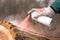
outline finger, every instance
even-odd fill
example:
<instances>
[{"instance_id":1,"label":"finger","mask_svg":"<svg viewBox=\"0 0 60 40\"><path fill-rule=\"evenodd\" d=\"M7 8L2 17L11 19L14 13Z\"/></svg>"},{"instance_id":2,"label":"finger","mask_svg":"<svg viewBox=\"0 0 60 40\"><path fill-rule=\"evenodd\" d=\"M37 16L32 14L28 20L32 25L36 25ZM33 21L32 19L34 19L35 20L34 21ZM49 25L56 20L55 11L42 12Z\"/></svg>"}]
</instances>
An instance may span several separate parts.
<instances>
[{"instance_id":1,"label":"finger","mask_svg":"<svg viewBox=\"0 0 60 40\"><path fill-rule=\"evenodd\" d=\"M38 11L36 10L38 9L35 8L31 9L29 12L28 10L28 14L30 14L35 11Z\"/></svg>"}]
</instances>

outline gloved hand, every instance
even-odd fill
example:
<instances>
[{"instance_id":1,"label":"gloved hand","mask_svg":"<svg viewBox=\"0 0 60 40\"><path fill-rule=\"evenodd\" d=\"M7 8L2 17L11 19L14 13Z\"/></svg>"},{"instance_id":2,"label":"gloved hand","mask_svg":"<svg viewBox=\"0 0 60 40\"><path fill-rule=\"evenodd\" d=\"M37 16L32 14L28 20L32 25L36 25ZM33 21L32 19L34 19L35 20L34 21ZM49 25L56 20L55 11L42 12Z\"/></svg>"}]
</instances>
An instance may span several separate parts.
<instances>
[{"instance_id":1,"label":"gloved hand","mask_svg":"<svg viewBox=\"0 0 60 40\"><path fill-rule=\"evenodd\" d=\"M32 9L27 13L32 16L31 17L31 18L36 21L37 17L42 16L47 16L52 17L55 13L53 9L49 7L44 7L46 8L36 8L38 9L34 8Z\"/></svg>"}]
</instances>

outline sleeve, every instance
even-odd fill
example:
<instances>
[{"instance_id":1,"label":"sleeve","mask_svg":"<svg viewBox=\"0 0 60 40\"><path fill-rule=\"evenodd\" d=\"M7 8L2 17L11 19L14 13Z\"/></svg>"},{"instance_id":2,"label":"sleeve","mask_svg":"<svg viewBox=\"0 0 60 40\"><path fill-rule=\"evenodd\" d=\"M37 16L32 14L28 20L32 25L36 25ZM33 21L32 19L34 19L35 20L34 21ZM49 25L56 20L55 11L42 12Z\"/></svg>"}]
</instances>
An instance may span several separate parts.
<instances>
[{"instance_id":1,"label":"sleeve","mask_svg":"<svg viewBox=\"0 0 60 40\"><path fill-rule=\"evenodd\" d=\"M54 13L60 13L60 0L55 0L51 5L50 7L56 12Z\"/></svg>"}]
</instances>

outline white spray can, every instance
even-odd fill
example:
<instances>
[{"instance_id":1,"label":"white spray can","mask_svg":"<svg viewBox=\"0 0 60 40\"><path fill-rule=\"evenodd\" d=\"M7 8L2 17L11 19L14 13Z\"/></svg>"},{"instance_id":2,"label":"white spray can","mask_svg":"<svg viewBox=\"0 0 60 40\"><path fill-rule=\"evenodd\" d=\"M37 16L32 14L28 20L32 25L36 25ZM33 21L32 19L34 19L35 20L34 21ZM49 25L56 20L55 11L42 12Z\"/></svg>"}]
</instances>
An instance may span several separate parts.
<instances>
[{"instance_id":1,"label":"white spray can","mask_svg":"<svg viewBox=\"0 0 60 40\"><path fill-rule=\"evenodd\" d=\"M45 16L40 16L36 19L35 20L40 23L50 27L51 26L52 18ZM37 12L35 11L31 13L31 17L33 18L33 16L36 16Z\"/></svg>"}]
</instances>

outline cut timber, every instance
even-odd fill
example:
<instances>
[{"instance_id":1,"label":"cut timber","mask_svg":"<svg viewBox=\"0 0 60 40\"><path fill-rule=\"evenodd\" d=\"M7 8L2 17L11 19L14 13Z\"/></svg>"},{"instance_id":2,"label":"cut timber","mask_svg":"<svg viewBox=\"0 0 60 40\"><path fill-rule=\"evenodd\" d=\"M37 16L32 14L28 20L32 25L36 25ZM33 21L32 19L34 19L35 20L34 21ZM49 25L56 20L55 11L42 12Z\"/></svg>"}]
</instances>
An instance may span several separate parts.
<instances>
[{"instance_id":1,"label":"cut timber","mask_svg":"<svg viewBox=\"0 0 60 40\"><path fill-rule=\"evenodd\" d=\"M14 33L12 29L11 28L11 24L10 26L9 22L5 21L0 21L0 40L14 40Z\"/></svg>"}]
</instances>

